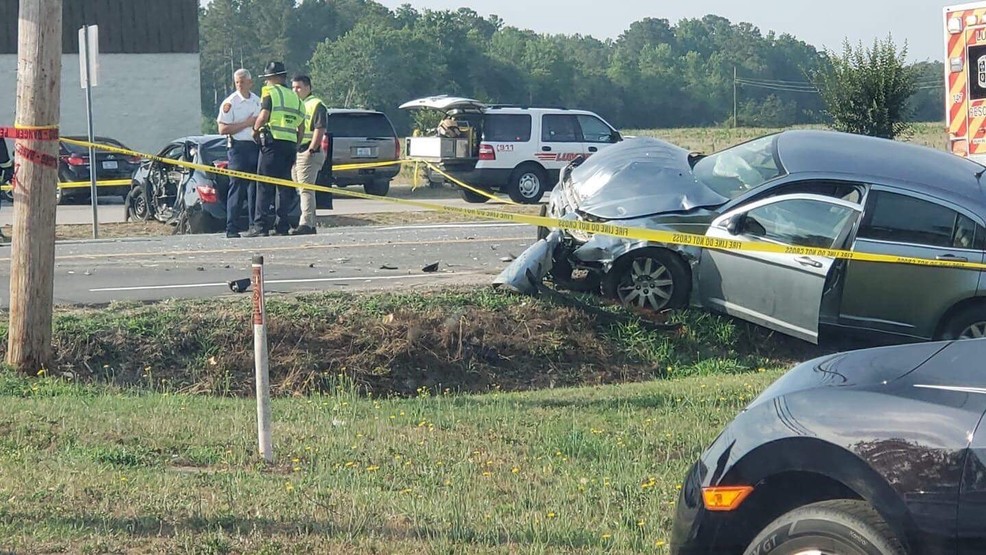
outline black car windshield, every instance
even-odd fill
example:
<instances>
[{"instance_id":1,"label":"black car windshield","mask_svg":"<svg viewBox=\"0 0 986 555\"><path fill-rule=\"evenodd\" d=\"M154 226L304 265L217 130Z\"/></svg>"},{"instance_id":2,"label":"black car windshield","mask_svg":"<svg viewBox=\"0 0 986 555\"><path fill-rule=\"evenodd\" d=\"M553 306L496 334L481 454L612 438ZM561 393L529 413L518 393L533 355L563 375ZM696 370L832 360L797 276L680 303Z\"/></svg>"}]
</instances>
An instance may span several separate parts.
<instances>
[{"instance_id":1,"label":"black car windshield","mask_svg":"<svg viewBox=\"0 0 986 555\"><path fill-rule=\"evenodd\" d=\"M770 135L735 146L700 159L693 168L695 177L701 182L724 197L732 199L785 173L776 155L777 135Z\"/></svg>"}]
</instances>

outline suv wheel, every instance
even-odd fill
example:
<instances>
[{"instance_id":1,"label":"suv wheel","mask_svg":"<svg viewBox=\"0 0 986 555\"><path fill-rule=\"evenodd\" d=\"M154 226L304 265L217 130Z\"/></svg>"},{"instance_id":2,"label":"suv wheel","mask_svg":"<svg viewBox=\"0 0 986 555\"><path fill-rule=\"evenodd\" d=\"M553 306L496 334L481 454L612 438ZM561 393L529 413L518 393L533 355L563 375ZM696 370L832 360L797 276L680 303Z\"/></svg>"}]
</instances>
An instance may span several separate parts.
<instances>
[{"instance_id":1,"label":"suv wheel","mask_svg":"<svg viewBox=\"0 0 986 555\"><path fill-rule=\"evenodd\" d=\"M365 183L363 187L366 194L377 196L385 196L389 193L390 181L388 180L374 180L374 181Z\"/></svg>"},{"instance_id":2,"label":"suv wheel","mask_svg":"<svg viewBox=\"0 0 986 555\"><path fill-rule=\"evenodd\" d=\"M903 551L895 535L874 509L865 502L856 500L833 500L803 506L787 513L775 520L762 530L746 549L745 555L768 553L775 555L819 554L824 555L901 555Z\"/></svg>"},{"instance_id":3,"label":"suv wheel","mask_svg":"<svg viewBox=\"0 0 986 555\"><path fill-rule=\"evenodd\" d=\"M463 199L468 203L479 204L484 203L491 200L488 196L485 196L478 193L462 187L460 187L460 193ZM487 192L491 192L490 191L483 189Z\"/></svg>"},{"instance_id":4,"label":"suv wheel","mask_svg":"<svg viewBox=\"0 0 986 555\"><path fill-rule=\"evenodd\" d=\"M507 190L509 196L512 201L523 204L533 204L540 201L547 189L548 175L542 167L531 164L524 164L515 169L511 175Z\"/></svg>"}]
</instances>

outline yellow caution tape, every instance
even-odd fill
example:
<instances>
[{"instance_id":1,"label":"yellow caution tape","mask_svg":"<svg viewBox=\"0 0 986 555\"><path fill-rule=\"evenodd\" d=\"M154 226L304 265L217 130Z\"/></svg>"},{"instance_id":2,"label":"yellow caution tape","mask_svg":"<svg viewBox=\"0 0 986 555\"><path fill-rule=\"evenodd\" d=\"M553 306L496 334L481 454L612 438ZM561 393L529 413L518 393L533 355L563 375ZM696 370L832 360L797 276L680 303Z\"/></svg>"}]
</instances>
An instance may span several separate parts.
<instances>
[{"instance_id":1,"label":"yellow caution tape","mask_svg":"<svg viewBox=\"0 0 986 555\"><path fill-rule=\"evenodd\" d=\"M628 227L613 224L559 219L489 210L454 207L425 201L376 196L345 189L337 189L311 184L305 184L238 171L148 155L109 145L92 144L96 148L133 156L137 156L187 168L282 186L332 193L350 197L387 202L477 218L511 222L551 228L557 228L665 244L683 245L727 251L772 253L802 256L812 256L870 262L917 265L947 268L986 270L986 264L981 263L927 259L833 249L791 246L762 242L743 241L713 238L702 235ZM91 143L68 139L61 139L68 143L88 147ZM404 161L380 163L374 167L414 162ZM354 169L368 166L349 164L344 169Z\"/></svg>"},{"instance_id":2,"label":"yellow caution tape","mask_svg":"<svg viewBox=\"0 0 986 555\"><path fill-rule=\"evenodd\" d=\"M128 186L132 184L132 179L118 179L116 180L98 180L96 183L97 187L122 186ZM64 189L81 188L90 188L92 184L88 181L83 182L59 182L57 186ZM10 185L0 186L0 190L7 191L12 190L14 187Z\"/></svg>"}]
</instances>

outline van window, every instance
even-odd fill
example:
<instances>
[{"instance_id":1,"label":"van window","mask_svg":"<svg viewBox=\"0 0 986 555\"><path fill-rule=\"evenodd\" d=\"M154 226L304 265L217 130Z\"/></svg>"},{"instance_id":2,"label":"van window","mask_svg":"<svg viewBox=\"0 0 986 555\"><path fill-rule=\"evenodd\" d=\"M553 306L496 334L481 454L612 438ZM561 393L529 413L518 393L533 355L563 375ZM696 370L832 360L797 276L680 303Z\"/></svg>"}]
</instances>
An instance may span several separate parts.
<instances>
[{"instance_id":1,"label":"van window","mask_svg":"<svg viewBox=\"0 0 986 555\"><path fill-rule=\"evenodd\" d=\"M383 137L394 137L395 133L391 124L387 117L381 113L329 113L327 123L326 132L338 138Z\"/></svg>"},{"instance_id":2,"label":"van window","mask_svg":"<svg viewBox=\"0 0 986 555\"><path fill-rule=\"evenodd\" d=\"M528 114L487 114L484 118L484 140L492 142L529 142L531 138L531 116Z\"/></svg>"},{"instance_id":3,"label":"van window","mask_svg":"<svg viewBox=\"0 0 986 555\"><path fill-rule=\"evenodd\" d=\"M544 142L582 142L581 133L578 122L575 116L571 115L559 115L545 114L542 118L542 135L541 140Z\"/></svg>"},{"instance_id":4,"label":"van window","mask_svg":"<svg viewBox=\"0 0 986 555\"><path fill-rule=\"evenodd\" d=\"M965 240L963 230L971 226L973 222L966 222L956 211L932 202L904 195L881 191L872 191L863 222L858 233L859 237L879 240L947 248L960 245ZM957 225L963 229L956 230Z\"/></svg>"}]
</instances>

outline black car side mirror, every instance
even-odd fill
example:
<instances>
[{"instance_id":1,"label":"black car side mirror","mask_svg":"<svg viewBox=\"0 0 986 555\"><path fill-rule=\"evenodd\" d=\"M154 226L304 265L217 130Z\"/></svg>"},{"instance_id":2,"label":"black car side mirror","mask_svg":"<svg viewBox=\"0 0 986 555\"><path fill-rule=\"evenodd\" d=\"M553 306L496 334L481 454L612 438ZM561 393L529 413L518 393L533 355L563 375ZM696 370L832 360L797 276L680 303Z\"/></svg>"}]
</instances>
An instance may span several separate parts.
<instances>
[{"instance_id":1,"label":"black car side mirror","mask_svg":"<svg viewBox=\"0 0 986 555\"><path fill-rule=\"evenodd\" d=\"M738 235L741 231L743 222L745 218L743 214L736 214L729 218L724 224L726 231L732 235Z\"/></svg>"}]
</instances>

